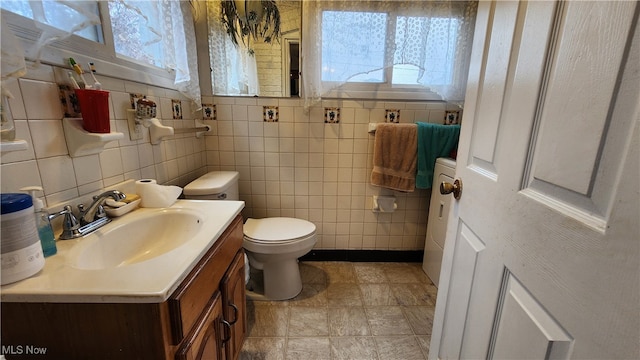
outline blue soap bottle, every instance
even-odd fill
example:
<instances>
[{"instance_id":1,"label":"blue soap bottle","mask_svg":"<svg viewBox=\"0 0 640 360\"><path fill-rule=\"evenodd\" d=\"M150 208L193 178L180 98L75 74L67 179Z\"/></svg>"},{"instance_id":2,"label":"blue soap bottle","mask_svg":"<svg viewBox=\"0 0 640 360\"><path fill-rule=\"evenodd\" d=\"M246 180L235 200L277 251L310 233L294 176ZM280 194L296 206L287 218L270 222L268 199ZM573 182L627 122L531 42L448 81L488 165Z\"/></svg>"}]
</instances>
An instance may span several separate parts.
<instances>
[{"instance_id":1,"label":"blue soap bottle","mask_svg":"<svg viewBox=\"0 0 640 360\"><path fill-rule=\"evenodd\" d=\"M44 210L44 205L42 200L36 196L35 192L44 190L38 186L31 186L20 189L22 191L27 191L31 195L33 202L36 219L36 224L44 255L46 257L56 254L57 250L54 233L50 221L48 212Z\"/></svg>"}]
</instances>

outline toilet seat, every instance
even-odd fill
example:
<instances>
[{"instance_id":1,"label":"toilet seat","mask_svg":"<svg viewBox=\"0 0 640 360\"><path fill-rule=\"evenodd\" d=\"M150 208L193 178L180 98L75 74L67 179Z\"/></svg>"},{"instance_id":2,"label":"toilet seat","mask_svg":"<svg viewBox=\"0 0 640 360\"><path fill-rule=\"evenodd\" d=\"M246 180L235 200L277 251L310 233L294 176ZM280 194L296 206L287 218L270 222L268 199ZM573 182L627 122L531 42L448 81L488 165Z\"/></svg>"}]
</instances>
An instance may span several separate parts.
<instances>
[{"instance_id":1,"label":"toilet seat","mask_svg":"<svg viewBox=\"0 0 640 360\"><path fill-rule=\"evenodd\" d=\"M315 235L316 227L312 222L301 219L282 217L274 217L270 218L257 219L249 218L244 224L243 229L245 240L266 245L272 245L295 242L301 240L303 240Z\"/></svg>"}]
</instances>

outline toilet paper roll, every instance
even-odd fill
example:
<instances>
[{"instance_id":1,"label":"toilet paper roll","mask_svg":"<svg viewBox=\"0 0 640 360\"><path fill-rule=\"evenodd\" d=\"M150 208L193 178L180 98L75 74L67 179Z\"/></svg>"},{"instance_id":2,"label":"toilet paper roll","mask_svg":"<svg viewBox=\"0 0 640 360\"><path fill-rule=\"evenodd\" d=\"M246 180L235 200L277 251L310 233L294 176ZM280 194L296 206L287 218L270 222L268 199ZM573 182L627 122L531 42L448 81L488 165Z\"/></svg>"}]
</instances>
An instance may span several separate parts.
<instances>
[{"instance_id":1,"label":"toilet paper roll","mask_svg":"<svg viewBox=\"0 0 640 360\"><path fill-rule=\"evenodd\" d=\"M157 181L153 179L143 179L136 181L135 185L137 194L141 197L141 201L140 206L149 208L168 207L175 203L175 202L182 192L182 188L172 185L166 186L157 184Z\"/></svg>"},{"instance_id":2,"label":"toilet paper roll","mask_svg":"<svg viewBox=\"0 0 640 360\"><path fill-rule=\"evenodd\" d=\"M393 196L373 196L373 203L374 211L385 212L392 212L397 209L396 198Z\"/></svg>"}]
</instances>

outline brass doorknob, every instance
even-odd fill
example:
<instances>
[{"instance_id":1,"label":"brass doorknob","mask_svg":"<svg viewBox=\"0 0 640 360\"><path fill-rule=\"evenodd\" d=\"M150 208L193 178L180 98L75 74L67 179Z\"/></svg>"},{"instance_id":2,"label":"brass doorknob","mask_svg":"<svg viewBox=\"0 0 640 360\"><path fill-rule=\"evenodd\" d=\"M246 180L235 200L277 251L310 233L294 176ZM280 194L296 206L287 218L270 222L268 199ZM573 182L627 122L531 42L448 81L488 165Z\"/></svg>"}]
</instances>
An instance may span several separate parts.
<instances>
[{"instance_id":1,"label":"brass doorknob","mask_svg":"<svg viewBox=\"0 0 640 360\"><path fill-rule=\"evenodd\" d=\"M444 195L448 194L453 193L455 199L458 200L461 198L462 191L462 187L463 187L461 179L456 179L453 184L446 182L442 182L440 186L440 193Z\"/></svg>"}]
</instances>

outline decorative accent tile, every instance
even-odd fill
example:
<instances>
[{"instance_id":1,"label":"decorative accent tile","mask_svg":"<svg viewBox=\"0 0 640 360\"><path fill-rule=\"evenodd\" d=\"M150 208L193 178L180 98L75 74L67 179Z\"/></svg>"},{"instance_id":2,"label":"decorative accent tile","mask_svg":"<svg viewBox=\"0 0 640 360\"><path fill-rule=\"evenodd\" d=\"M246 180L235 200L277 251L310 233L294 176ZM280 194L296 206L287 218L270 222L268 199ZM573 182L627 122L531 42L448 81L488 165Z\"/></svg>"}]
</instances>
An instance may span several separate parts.
<instances>
[{"instance_id":1,"label":"decorative accent tile","mask_svg":"<svg viewBox=\"0 0 640 360\"><path fill-rule=\"evenodd\" d=\"M173 118L175 120L184 118L182 116L182 114L181 101L179 100L173 99L171 100L172 104L172 108Z\"/></svg>"},{"instance_id":2,"label":"decorative accent tile","mask_svg":"<svg viewBox=\"0 0 640 360\"><path fill-rule=\"evenodd\" d=\"M212 104L202 104L203 115L203 119L206 120L217 120L217 114L216 105Z\"/></svg>"},{"instance_id":3,"label":"decorative accent tile","mask_svg":"<svg viewBox=\"0 0 640 360\"><path fill-rule=\"evenodd\" d=\"M386 109L385 112L385 122L390 123L399 123L400 115L400 110L398 109Z\"/></svg>"},{"instance_id":4,"label":"decorative accent tile","mask_svg":"<svg viewBox=\"0 0 640 360\"><path fill-rule=\"evenodd\" d=\"M266 122L278 122L279 118L279 110L278 106L263 106L263 120Z\"/></svg>"},{"instance_id":5,"label":"decorative accent tile","mask_svg":"<svg viewBox=\"0 0 640 360\"><path fill-rule=\"evenodd\" d=\"M324 108L325 112L325 117L324 122L327 123L339 123L340 121L340 108L336 107L332 107L328 108Z\"/></svg>"},{"instance_id":6,"label":"decorative accent tile","mask_svg":"<svg viewBox=\"0 0 640 360\"><path fill-rule=\"evenodd\" d=\"M445 111L445 115L444 122L445 125L450 125L459 124L459 120L460 112L458 111Z\"/></svg>"},{"instance_id":7,"label":"decorative accent tile","mask_svg":"<svg viewBox=\"0 0 640 360\"><path fill-rule=\"evenodd\" d=\"M139 93L131 93L129 94L130 98L130 101L131 109L138 110L136 109L137 105L137 101L140 99L144 98L144 95Z\"/></svg>"},{"instance_id":8,"label":"decorative accent tile","mask_svg":"<svg viewBox=\"0 0 640 360\"><path fill-rule=\"evenodd\" d=\"M73 87L67 85L61 84L58 85L59 89L59 96L62 107L64 113L64 117L81 117L78 100Z\"/></svg>"}]
</instances>

